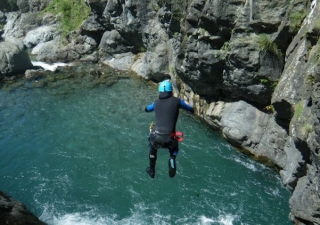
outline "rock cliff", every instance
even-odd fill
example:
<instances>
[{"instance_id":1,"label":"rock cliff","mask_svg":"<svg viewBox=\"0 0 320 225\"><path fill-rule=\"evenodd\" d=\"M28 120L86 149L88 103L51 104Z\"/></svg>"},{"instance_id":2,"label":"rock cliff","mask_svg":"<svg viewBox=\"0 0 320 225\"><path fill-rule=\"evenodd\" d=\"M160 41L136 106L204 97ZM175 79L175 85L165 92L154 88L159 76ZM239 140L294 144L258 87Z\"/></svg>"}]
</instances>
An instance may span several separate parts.
<instances>
[{"instance_id":1,"label":"rock cliff","mask_svg":"<svg viewBox=\"0 0 320 225\"><path fill-rule=\"evenodd\" d=\"M320 136L319 120L320 116L320 40L320 8L318 0L263 0L259 1L245 0L192 0L188 1L174 0L85 0L90 13L77 29L63 36L58 30L61 13L55 14L51 12L39 14L52 0L18 0L14 6L0 5L0 25L2 22L2 37L20 39L35 55L39 61L56 62L82 61L101 62L121 70L131 70L146 79L158 82L170 74L176 94L189 101L196 109L197 115L214 129L219 131L230 143L255 159L278 169L283 182L293 192L289 202L291 210L290 217L295 224L320 224L320 178L319 174L320 160L319 150Z\"/></svg>"},{"instance_id":2,"label":"rock cliff","mask_svg":"<svg viewBox=\"0 0 320 225\"><path fill-rule=\"evenodd\" d=\"M45 223L41 222L38 218L28 211L24 205L17 201L13 199L9 196L0 191L0 223L2 224L19 225L45 225Z\"/></svg>"}]
</instances>

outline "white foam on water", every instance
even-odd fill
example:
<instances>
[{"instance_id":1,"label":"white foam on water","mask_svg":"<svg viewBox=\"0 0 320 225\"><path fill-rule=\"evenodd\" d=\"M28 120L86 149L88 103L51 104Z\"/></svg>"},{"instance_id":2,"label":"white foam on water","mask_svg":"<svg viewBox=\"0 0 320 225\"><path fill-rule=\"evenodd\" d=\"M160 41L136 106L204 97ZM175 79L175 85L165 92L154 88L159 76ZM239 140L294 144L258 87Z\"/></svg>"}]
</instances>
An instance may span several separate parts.
<instances>
[{"instance_id":1,"label":"white foam on water","mask_svg":"<svg viewBox=\"0 0 320 225\"><path fill-rule=\"evenodd\" d=\"M232 225L234 220L236 217L237 216L229 215L225 215L223 216L219 216L219 222L224 225Z\"/></svg>"},{"instance_id":2,"label":"white foam on water","mask_svg":"<svg viewBox=\"0 0 320 225\"><path fill-rule=\"evenodd\" d=\"M166 216L158 213L147 215L144 211L148 209L144 203L134 205L136 206L131 211L131 215L125 218L120 218L115 214L109 214L103 215L99 214L98 209L92 209L86 212L62 213L58 213L54 207L54 206L47 204L44 206L44 210L42 214L39 219L49 225L135 225L137 224L142 225L157 224L166 225L170 225L171 216L169 215Z\"/></svg>"},{"instance_id":3,"label":"white foam on water","mask_svg":"<svg viewBox=\"0 0 320 225\"><path fill-rule=\"evenodd\" d=\"M200 219L201 224L210 224L216 222L217 222L217 221L210 218L208 218L205 216L201 216Z\"/></svg>"},{"instance_id":4,"label":"white foam on water","mask_svg":"<svg viewBox=\"0 0 320 225\"><path fill-rule=\"evenodd\" d=\"M245 162L238 158L235 158L234 160L247 168L255 172L259 171L258 170L257 168L254 164L246 162Z\"/></svg>"},{"instance_id":5,"label":"white foam on water","mask_svg":"<svg viewBox=\"0 0 320 225\"><path fill-rule=\"evenodd\" d=\"M58 68L56 67L63 66L68 66L72 65L72 64L57 62L59 63L50 64L43 62L36 61L32 61L33 66L38 66L42 67L45 70L54 71Z\"/></svg>"},{"instance_id":6,"label":"white foam on water","mask_svg":"<svg viewBox=\"0 0 320 225\"><path fill-rule=\"evenodd\" d=\"M147 225L151 224L158 225L168 225L172 224L172 220L171 215L164 215L160 213L147 214L146 211L148 208L144 203L140 203L135 205L134 209L131 210L131 215L125 218L120 218L115 214L103 215L99 214L98 210L93 208L86 212L62 213L57 213L55 207L47 203L44 208L42 215L38 218L49 225L115 225ZM221 214L216 218L210 218L203 215L199 217L196 221L188 216L179 219L175 221L175 224L184 224L211 225L211 224L220 225L232 225L237 216L229 214Z\"/></svg>"},{"instance_id":7,"label":"white foam on water","mask_svg":"<svg viewBox=\"0 0 320 225\"><path fill-rule=\"evenodd\" d=\"M271 187L267 189L266 193L272 196L277 197L281 197L281 196L280 192L278 188L271 188Z\"/></svg>"},{"instance_id":8,"label":"white foam on water","mask_svg":"<svg viewBox=\"0 0 320 225\"><path fill-rule=\"evenodd\" d=\"M217 219L215 219L209 218L205 216L202 216L198 219L200 219L200 224L203 225L217 224L224 225L233 225L233 221L235 220L237 216L229 214L225 214L227 215L219 215Z\"/></svg>"},{"instance_id":9,"label":"white foam on water","mask_svg":"<svg viewBox=\"0 0 320 225\"><path fill-rule=\"evenodd\" d=\"M115 215L104 216L98 215L93 211L85 212L81 213L79 212L54 215L57 213L53 213L55 212L49 210L45 210L41 216L39 218L43 221L49 225L104 225L108 224L113 225L124 224L122 225L131 224L144 224L142 223L141 222L141 217L140 219L138 215L133 215L132 217L119 220L116 219L117 216Z\"/></svg>"}]
</instances>

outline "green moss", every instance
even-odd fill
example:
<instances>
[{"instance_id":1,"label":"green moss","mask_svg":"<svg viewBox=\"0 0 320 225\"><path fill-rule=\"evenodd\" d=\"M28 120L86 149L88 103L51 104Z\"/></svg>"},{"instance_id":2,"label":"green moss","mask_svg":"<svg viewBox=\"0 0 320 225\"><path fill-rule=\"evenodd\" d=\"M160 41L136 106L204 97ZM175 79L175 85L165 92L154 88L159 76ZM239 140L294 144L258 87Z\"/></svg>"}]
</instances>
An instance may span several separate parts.
<instances>
[{"instance_id":1,"label":"green moss","mask_svg":"<svg viewBox=\"0 0 320 225\"><path fill-rule=\"evenodd\" d=\"M275 89L279 82L277 79L276 81L272 82L271 87L273 90Z\"/></svg>"},{"instance_id":2,"label":"green moss","mask_svg":"<svg viewBox=\"0 0 320 225\"><path fill-rule=\"evenodd\" d=\"M309 136L309 134L313 132L313 128L312 125L308 124L304 124L302 127L302 134L307 137Z\"/></svg>"},{"instance_id":3,"label":"green moss","mask_svg":"<svg viewBox=\"0 0 320 225\"><path fill-rule=\"evenodd\" d=\"M269 105L265 107L264 110L268 113L273 113L274 112L274 108L273 105Z\"/></svg>"},{"instance_id":4,"label":"green moss","mask_svg":"<svg viewBox=\"0 0 320 225\"><path fill-rule=\"evenodd\" d=\"M305 84L308 84L313 85L314 83L314 76L311 74L309 75L305 78Z\"/></svg>"},{"instance_id":5,"label":"green moss","mask_svg":"<svg viewBox=\"0 0 320 225\"><path fill-rule=\"evenodd\" d=\"M59 20L60 24L60 32L63 37L64 37L69 33L72 31L76 30L81 24L88 16L90 12L90 11L89 7L85 4L84 0L54 0L50 2L50 3L44 11L45 12L49 12L58 15Z\"/></svg>"},{"instance_id":6,"label":"green moss","mask_svg":"<svg viewBox=\"0 0 320 225\"><path fill-rule=\"evenodd\" d=\"M270 53L275 56L280 57L283 55L275 43L271 41L269 37L267 35L263 34L257 36L257 43L260 50L261 51Z\"/></svg>"},{"instance_id":7,"label":"green moss","mask_svg":"<svg viewBox=\"0 0 320 225\"><path fill-rule=\"evenodd\" d=\"M225 60L229 52L231 47L230 48L230 44L227 40L227 42L224 42L223 46L220 48L221 49L215 52L215 56L216 58L220 58L221 60Z\"/></svg>"},{"instance_id":8,"label":"green moss","mask_svg":"<svg viewBox=\"0 0 320 225\"><path fill-rule=\"evenodd\" d=\"M320 61L320 39L319 39L316 45L314 45L310 51L309 58L310 61L316 64Z\"/></svg>"},{"instance_id":9,"label":"green moss","mask_svg":"<svg viewBox=\"0 0 320 225\"><path fill-rule=\"evenodd\" d=\"M292 12L290 13L289 17L290 25L289 23L290 31L296 33L300 28L303 20L307 15L307 10L301 10L303 11L298 11Z\"/></svg>"},{"instance_id":10,"label":"green moss","mask_svg":"<svg viewBox=\"0 0 320 225\"><path fill-rule=\"evenodd\" d=\"M265 84L269 82L269 80L265 79L260 79L260 82L261 84Z\"/></svg>"},{"instance_id":11,"label":"green moss","mask_svg":"<svg viewBox=\"0 0 320 225\"><path fill-rule=\"evenodd\" d=\"M147 50L147 48L143 46L139 48L139 52L146 52Z\"/></svg>"},{"instance_id":12,"label":"green moss","mask_svg":"<svg viewBox=\"0 0 320 225\"><path fill-rule=\"evenodd\" d=\"M320 36L320 18L318 18L315 23L314 28L316 34Z\"/></svg>"},{"instance_id":13,"label":"green moss","mask_svg":"<svg viewBox=\"0 0 320 225\"><path fill-rule=\"evenodd\" d=\"M303 105L302 101L301 101L297 102L297 103L293 105L293 113L294 111L293 119L296 120L302 115L303 109Z\"/></svg>"}]
</instances>

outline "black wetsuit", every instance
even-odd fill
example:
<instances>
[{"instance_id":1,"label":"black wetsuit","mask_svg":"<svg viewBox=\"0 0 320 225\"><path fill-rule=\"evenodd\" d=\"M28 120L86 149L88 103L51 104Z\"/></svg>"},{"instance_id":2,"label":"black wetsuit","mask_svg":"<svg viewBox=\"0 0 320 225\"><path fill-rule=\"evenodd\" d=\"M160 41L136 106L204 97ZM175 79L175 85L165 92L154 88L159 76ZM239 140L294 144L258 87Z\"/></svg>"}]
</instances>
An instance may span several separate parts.
<instances>
[{"instance_id":1,"label":"black wetsuit","mask_svg":"<svg viewBox=\"0 0 320 225\"><path fill-rule=\"evenodd\" d=\"M193 108L187 104L181 99L173 96L171 92L160 92L158 99L146 107L144 111L149 112L155 111L156 122L155 123L154 130L150 133L149 142L149 160L150 164L148 173L153 179L155 172L155 166L157 158L157 150L160 148L165 148L169 149L170 156L169 163L169 176L174 177L176 171L175 158L178 153L179 149L177 140L174 139L174 135L176 130L176 124L179 114L179 109L181 108L187 111L193 112Z\"/></svg>"}]
</instances>

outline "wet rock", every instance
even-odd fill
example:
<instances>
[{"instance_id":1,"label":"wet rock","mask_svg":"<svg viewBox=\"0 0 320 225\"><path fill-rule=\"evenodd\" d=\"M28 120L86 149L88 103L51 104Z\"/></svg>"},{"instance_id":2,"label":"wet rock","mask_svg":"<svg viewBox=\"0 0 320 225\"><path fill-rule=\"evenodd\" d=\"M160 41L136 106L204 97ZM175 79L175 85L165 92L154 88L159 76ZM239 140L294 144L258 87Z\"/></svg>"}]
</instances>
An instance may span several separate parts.
<instances>
[{"instance_id":1,"label":"wet rock","mask_svg":"<svg viewBox=\"0 0 320 225\"><path fill-rule=\"evenodd\" d=\"M26 206L19 202L15 200L6 194L0 191L0 224L24 225L45 225L45 223L41 221L33 214L26 208Z\"/></svg>"},{"instance_id":2,"label":"wet rock","mask_svg":"<svg viewBox=\"0 0 320 225\"><path fill-rule=\"evenodd\" d=\"M29 57L29 56L26 51L25 52L22 46L21 47L21 42L18 41L13 39L8 39L4 42L0 42L0 78L6 76L10 76L19 74L23 74L27 69L31 69L33 66Z\"/></svg>"},{"instance_id":3,"label":"wet rock","mask_svg":"<svg viewBox=\"0 0 320 225\"><path fill-rule=\"evenodd\" d=\"M57 30L55 26L42 26L28 32L25 37L23 41L25 46L28 48L34 47L35 46L41 43L44 43L53 40L56 35L57 37Z\"/></svg>"}]
</instances>

